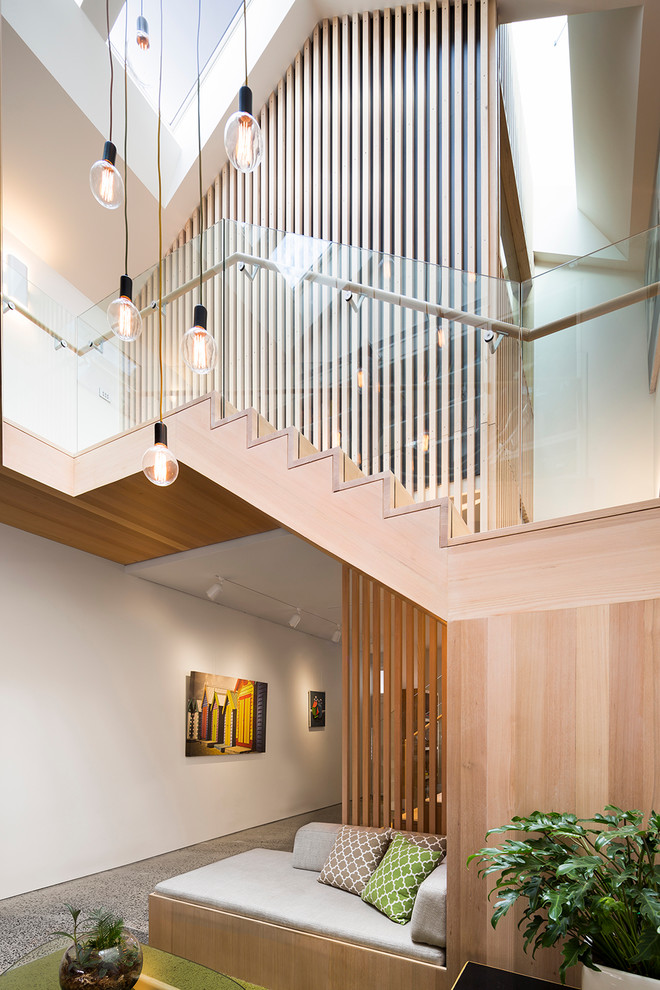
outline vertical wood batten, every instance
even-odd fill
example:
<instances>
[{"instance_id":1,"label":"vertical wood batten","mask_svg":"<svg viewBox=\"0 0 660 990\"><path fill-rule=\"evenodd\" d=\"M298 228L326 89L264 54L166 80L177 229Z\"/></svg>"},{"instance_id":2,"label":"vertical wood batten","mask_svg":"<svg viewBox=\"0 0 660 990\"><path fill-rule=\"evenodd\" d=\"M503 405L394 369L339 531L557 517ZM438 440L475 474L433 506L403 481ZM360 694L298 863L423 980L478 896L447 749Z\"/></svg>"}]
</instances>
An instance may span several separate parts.
<instances>
[{"instance_id":1,"label":"vertical wood batten","mask_svg":"<svg viewBox=\"0 0 660 990\"><path fill-rule=\"evenodd\" d=\"M350 809L351 785L350 736L350 647L351 643L349 632L351 625L350 594L351 584L351 571L348 565L344 564L342 570L342 822L347 823L351 820Z\"/></svg>"},{"instance_id":2,"label":"vertical wood batten","mask_svg":"<svg viewBox=\"0 0 660 990\"><path fill-rule=\"evenodd\" d=\"M383 756L383 824L392 824L392 803L391 780L392 756L392 618L392 595L386 587L383 591L384 596L383 609Z\"/></svg>"},{"instance_id":3,"label":"vertical wood batten","mask_svg":"<svg viewBox=\"0 0 660 990\"><path fill-rule=\"evenodd\" d=\"M355 824L359 823L360 815L360 785L359 766L360 760L359 737L360 694L359 687L360 669L358 660L360 653L360 576L358 572L351 570L351 627L346 633L350 634L351 644L351 750L352 756L351 779L351 823Z\"/></svg>"},{"instance_id":4,"label":"vertical wood batten","mask_svg":"<svg viewBox=\"0 0 660 990\"><path fill-rule=\"evenodd\" d=\"M218 179L215 212L207 223L230 217L353 246L323 259L324 268L448 305L477 305L477 294L465 281L415 263L412 259L483 272L497 255L492 243L496 224L496 146L492 105L495 41L494 4L488 0L434 0L321 20L286 70L260 112L266 147L265 161L257 172L244 177L225 165ZM252 403L277 427L295 424L322 450L339 442L367 474L391 468L417 500L450 493L472 528L479 528L478 496L485 525L488 521L488 387L480 333L444 324L445 347L436 347L437 322L366 300L357 313L334 290L306 285L294 293L278 274L259 275L252 285L232 271L227 274L228 294L227 396L238 407ZM393 253L409 260L380 268L356 248ZM210 383L196 378L187 383L186 395L193 396ZM356 385L357 370L363 370L364 387Z\"/></svg>"},{"instance_id":5,"label":"vertical wood batten","mask_svg":"<svg viewBox=\"0 0 660 990\"><path fill-rule=\"evenodd\" d=\"M345 565L342 577L343 603L342 693L343 701L342 762L343 771L342 792L343 821L356 824L391 825L417 831L440 832L441 818L437 811L438 774L442 751L438 689L444 626L440 621L364 575Z\"/></svg>"}]
</instances>

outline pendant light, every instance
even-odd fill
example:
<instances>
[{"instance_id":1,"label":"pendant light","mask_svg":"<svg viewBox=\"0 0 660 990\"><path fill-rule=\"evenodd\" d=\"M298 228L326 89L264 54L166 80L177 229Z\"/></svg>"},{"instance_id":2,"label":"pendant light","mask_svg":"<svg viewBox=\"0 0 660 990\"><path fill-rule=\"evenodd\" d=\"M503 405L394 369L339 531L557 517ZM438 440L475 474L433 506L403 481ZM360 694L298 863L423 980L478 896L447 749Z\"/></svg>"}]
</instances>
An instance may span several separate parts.
<instances>
[{"instance_id":1,"label":"pendant light","mask_svg":"<svg viewBox=\"0 0 660 990\"><path fill-rule=\"evenodd\" d=\"M124 63L124 147L123 151L124 165L124 185L125 189L124 202L125 249L124 260L125 273L120 278L120 288L119 297L111 302L108 308L107 315L108 321L113 334L121 340L127 342L135 341L142 333L142 319L139 311L132 301L132 279L127 275L128 269L129 231L128 220L128 181L127 158L128 106L127 67L128 41L128 11L126 6L125 28Z\"/></svg>"},{"instance_id":2,"label":"pendant light","mask_svg":"<svg viewBox=\"0 0 660 990\"><path fill-rule=\"evenodd\" d=\"M142 460L142 470L149 481L158 486L168 486L176 480L179 469L177 459L167 446L167 429L163 421L163 348L162 315L163 310L162 293L162 187L161 160L161 106L163 43L163 0L160 0L160 30L161 36L160 49L158 103L157 157L158 179L158 279L159 295L158 318L159 362L159 421L155 423L155 444L146 450Z\"/></svg>"},{"instance_id":3,"label":"pendant light","mask_svg":"<svg viewBox=\"0 0 660 990\"><path fill-rule=\"evenodd\" d=\"M160 487L168 486L176 480L179 470L177 459L167 445L167 428L163 422L155 422L155 444L147 450L143 456L142 469L149 481Z\"/></svg>"},{"instance_id":4,"label":"pendant light","mask_svg":"<svg viewBox=\"0 0 660 990\"><path fill-rule=\"evenodd\" d=\"M90 170L90 188L97 201L107 209L116 209L121 205L123 198L123 183L120 174L115 166L116 156L116 148L112 141L113 105L113 91L114 71L110 39L109 0L106 0L106 11L107 41L110 60L110 102L109 125L109 139L105 142L102 158L93 164Z\"/></svg>"},{"instance_id":5,"label":"pendant light","mask_svg":"<svg viewBox=\"0 0 660 990\"><path fill-rule=\"evenodd\" d=\"M261 162L264 152L264 141L260 126L252 112L252 92L248 85L246 0L243 0L243 15L245 42L245 85L239 89L239 109L227 121L224 138L226 151L230 160L236 169L245 173L253 171Z\"/></svg>"},{"instance_id":6,"label":"pendant light","mask_svg":"<svg viewBox=\"0 0 660 990\"><path fill-rule=\"evenodd\" d=\"M143 0L141 0L140 7L140 14L137 19L136 40L138 45L141 50L146 51L150 49L150 43L148 23L143 13Z\"/></svg>"},{"instance_id":7,"label":"pendant light","mask_svg":"<svg viewBox=\"0 0 660 990\"><path fill-rule=\"evenodd\" d=\"M200 81L200 57L199 53L201 22L201 0L198 0L197 49L197 111L198 157L199 205L199 289L200 303L195 306L193 325L184 335L181 342L181 355L186 366L196 374L201 375L209 373L215 364L217 357L217 347L214 337L207 331L207 309L201 302L203 282L203 196L202 173L201 116Z\"/></svg>"}]
</instances>

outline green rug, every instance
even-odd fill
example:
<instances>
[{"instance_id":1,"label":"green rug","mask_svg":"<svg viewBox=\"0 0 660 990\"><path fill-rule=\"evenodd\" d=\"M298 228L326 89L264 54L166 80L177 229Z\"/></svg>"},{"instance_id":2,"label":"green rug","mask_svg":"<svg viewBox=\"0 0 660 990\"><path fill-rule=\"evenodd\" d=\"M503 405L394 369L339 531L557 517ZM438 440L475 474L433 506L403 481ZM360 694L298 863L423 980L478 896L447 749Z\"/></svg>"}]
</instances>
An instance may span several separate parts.
<instances>
[{"instance_id":1,"label":"green rug","mask_svg":"<svg viewBox=\"0 0 660 990\"><path fill-rule=\"evenodd\" d=\"M143 973L176 990L235 990L237 985L247 990L264 990L264 988L242 980L233 979L196 964L143 945L144 964ZM16 967L0 976L0 990L59 990L58 972L63 950L59 949L40 958ZM134 989L139 990L150 985L140 979Z\"/></svg>"}]
</instances>

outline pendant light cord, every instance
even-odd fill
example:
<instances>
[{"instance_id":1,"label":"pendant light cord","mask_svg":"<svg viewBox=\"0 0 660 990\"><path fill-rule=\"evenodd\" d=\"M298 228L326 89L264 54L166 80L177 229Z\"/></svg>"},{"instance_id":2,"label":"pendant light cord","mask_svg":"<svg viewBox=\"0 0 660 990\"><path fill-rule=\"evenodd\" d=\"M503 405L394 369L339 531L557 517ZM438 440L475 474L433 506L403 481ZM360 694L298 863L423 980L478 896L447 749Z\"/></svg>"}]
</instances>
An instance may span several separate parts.
<instances>
[{"instance_id":1,"label":"pendant light cord","mask_svg":"<svg viewBox=\"0 0 660 990\"><path fill-rule=\"evenodd\" d=\"M161 105L162 83L163 51L163 0L160 0L160 48L159 71L158 102L157 160L158 176L158 272L159 297L158 320L159 344L159 368L160 380L159 403L159 422L163 420L163 348L162 343L163 339L162 324L162 184L161 161Z\"/></svg>"},{"instance_id":2,"label":"pendant light cord","mask_svg":"<svg viewBox=\"0 0 660 990\"><path fill-rule=\"evenodd\" d=\"M128 223L128 178L127 155L128 111L127 61L128 45L128 4L126 4L125 29L124 66L124 146L123 150L124 168L124 214L125 236L125 256L124 273L128 275L129 230Z\"/></svg>"},{"instance_id":3,"label":"pendant light cord","mask_svg":"<svg viewBox=\"0 0 660 990\"><path fill-rule=\"evenodd\" d=\"M245 86L248 87L248 73L247 50L247 29L246 6L246 0L243 0L243 9L244 31L244 43L245 65Z\"/></svg>"},{"instance_id":4,"label":"pendant light cord","mask_svg":"<svg viewBox=\"0 0 660 990\"><path fill-rule=\"evenodd\" d=\"M203 215L202 158L201 127L201 116L200 77L200 43L201 13L202 7L201 0L198 0L198 17L196 47L197 67L197 118L198 140L198 167L199 189L199 280L200 304L202 304L202 287L203 283L202 274L202 262L203 256L202 243L204 226Z\"/></svg>"},{"instance_id":5,"label":"pendant light cord","mask_svg":"<svg viewBox=\"0 0 660 990\"><path fill-rule=\"evenodd\" d=\"M112 141L113 121L113 88L114 74L112 54L110 39L109 0L106 0L106 14L107 40L110 63L110 96L109 119L109 140Z\"/></svg>"}]
</instances>

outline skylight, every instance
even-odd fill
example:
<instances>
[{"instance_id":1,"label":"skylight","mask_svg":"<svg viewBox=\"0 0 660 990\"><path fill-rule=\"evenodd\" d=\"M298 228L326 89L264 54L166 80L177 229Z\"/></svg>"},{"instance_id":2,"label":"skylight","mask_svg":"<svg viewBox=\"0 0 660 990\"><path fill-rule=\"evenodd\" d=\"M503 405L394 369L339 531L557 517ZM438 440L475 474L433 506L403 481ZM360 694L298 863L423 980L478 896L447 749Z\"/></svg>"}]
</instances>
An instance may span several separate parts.
<instances>
[{"instance_id":1,"label":"skylight","mask_svg":"<svg viewBox=\"0 0 660 990\"><path fill-rule=\"evenodd\" d=\"M163 120L172 126L196 86L197 70L196 61L197 5L187 0L167 0L163 4L163 79L161 103ZM157 0L126 0L110 33L110 40L119 62L123 62L126 7L128 7L128 68L153 108L157 110L160 43L160 11ZM235 0L207 0L203 3L200 37L200 66L202 74L212 58L242 4ZM143 15L148 19L151 47L146 52L139 49L135 42L135 25L142 6Z\"/></svg>"},{"instance_id":2,"label":"skylight","mask_svg":"<svg viewBox=\"0 0 660 990\"><path fill-rule=\"evenodd\" d=\"M562 209L577 209L571 82L567 17L563 16L517 23L508 27L516 66L533 189L535 232L539 233L557 214L557 205L562 203Z\"/></svg>"}]
</instances>

